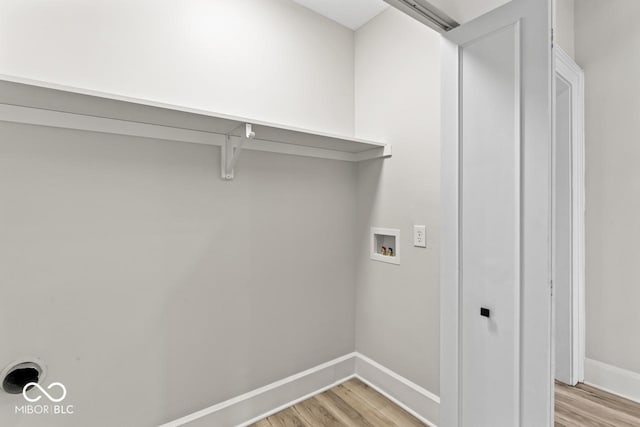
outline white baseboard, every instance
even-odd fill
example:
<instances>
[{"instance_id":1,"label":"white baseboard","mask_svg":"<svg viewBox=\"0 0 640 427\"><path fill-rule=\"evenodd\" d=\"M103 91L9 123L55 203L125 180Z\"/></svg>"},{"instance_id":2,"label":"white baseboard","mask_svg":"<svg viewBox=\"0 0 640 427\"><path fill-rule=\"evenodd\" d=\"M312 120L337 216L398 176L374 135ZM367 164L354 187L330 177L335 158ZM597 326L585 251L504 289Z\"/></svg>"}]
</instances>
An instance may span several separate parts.
<instances>
[{"instance_id":1,"label":"white baseboard","mask_svg":"<svg viewBox=\"0 0 640 427\"><path fill-rule=\"evenodd\" d=\"M439 420L439 410L440 398L436 395L365 356L356 352L356 377L372 387L427 425L432 427L436 427L435 420Z\"/></svg>"},{"instance_id":2,"label":"white baseboard","mask_svg":"<svg viewBox=\"0 0 640 427\"><path fill-rule=\"evenodd\" d=\"M376 362L361 354L354 352L233 398L167 423L159 427L202 426L247 427L257 421L331 388L354 377L358 378L428 425L435 427L435 423L430 420L438 420L439 397Z\"/></svg>"},{"instance_id":3,"label":"white baseboard","mask_svg":"<svg viewBox=\"0 0 640 427\"><path fill-rule=\"evenodd\" d=\"M635 372L616 367L602 362L590 359L585 359L585 383L602 390L619 396L636 402L640 402L640 374Z\"/></svg>"},{"instance_id":4,"label":"white baseboard","mask_svg":"<svg viewBox=\"0 0 640 427\"><path fill-rule=\"evenodd\" d=\"M353 377L355 368L355 353L351 353L257 389L164 424L159 427L177 427L187 425L191 427L201 426L240 427L247 426L263 418L328 389Z\"/></svg>"}]
</instances>

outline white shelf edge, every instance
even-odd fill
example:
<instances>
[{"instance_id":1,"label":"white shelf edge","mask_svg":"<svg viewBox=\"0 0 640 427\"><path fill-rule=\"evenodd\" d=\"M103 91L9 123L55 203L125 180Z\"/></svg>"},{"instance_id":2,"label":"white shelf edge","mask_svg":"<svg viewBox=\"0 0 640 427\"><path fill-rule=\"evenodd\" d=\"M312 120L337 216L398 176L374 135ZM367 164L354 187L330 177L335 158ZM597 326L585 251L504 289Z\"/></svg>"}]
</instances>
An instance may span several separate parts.
<instances>
[{"instance_id":1,"label":"white shelf edge","mask_svg":"<svg viewBox=\"0 0 640 427\"><path fill-rule=\"evenodd\" d=\"M259 133L251 143L245 145L244 149L309 157L357 162L366 160L391 157L391 146L385 143L321 132L245 118L147 100L128 97L11 76L0 75L0 81L26 85L39 88L57 90L79 95L84 95L103 99L130 103L138 105L203 116L266 127L271 129L297 133L335 140L349 144L360 144L372 146L372 148L356 152L322 148L285 142L260 139ZM225 135L221 133L117 119L41 108L0 103L0 121L51 127L138 137L219 146L224 145ZM234 137L234 145L240 139Z\"/></svg>"}]
</instances>

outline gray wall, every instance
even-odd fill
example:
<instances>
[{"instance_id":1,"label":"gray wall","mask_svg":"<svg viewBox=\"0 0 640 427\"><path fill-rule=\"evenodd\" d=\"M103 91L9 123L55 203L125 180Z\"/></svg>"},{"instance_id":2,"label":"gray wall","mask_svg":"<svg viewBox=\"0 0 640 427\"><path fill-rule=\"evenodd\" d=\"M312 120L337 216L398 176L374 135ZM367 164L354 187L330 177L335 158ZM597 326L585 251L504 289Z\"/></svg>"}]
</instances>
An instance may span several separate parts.
<instances>
[{"instance_id":1,"label":"gray wall","mask_svg":"<svg viewBox=\"0 0 640 427\"><path fill-rule=\"evenodd\" d=\"M20 421L19 426L152 425L179 417L357 349L434 393L439 393L439 123L440 87L439 38L435 33L391 8L354 33L287 0L193 1L185 9L170 1L136 3L101 0L88 5L79 0L53 4L35 0L7 0L0 5L0 72L330 131L392 141L394 159L354 164L253 152L244 152L233 183L219 180L219 148L5 124L0 125L0 196L6 207L0 210L0 287L5 292L0 307L0 334L10 344L0 347L0 366L23 356L40 355L50 367L49 379L65 382L78 415L60 420L30 417ZM368 230L371 225L402 229L402 265L396 266L368 260ZM412 248L412 224L427 224L428 249ZM14 425L13 400L0 398L0 425Z\"/></svg>"},{"instance_id":2,"label":"gray wall","mask_svg":"<svg viewBox=\"0 0 640 427\"><path fill-rule=\"evenodd\" d=\"M555 42L571 57L575 58L575 36L574 23L575 19L574 15L575 5L575 0L555 0L554 4L555 8L554 20L555 38Z\"/></svg>"},{"instance_id":3,"label":"gray wall","mask_svg":"<svg viewBox=\"0 0 640 427\"><path fill-rule=\"evenodd\" d=\"M358 167L358 273L356 349L364 354L434 393L439 391L439 186L440 160L439 146L440 110L440 56L439 35L394 9L388 9L357 31L355 40L356 100L356 131L359 136L384 139L393 142L393 158L383 163L361 163ZM369 226L401 229L401 265L393 265L369 259ZM413 248L413 224L427 225L428 248Z\"/></svg>"},{"instance_id":4,"label":"gray wall","mask_svg":"<svg viewBox=\"0 0 640 427\"><path fill-rule=\"evenodd\" d=\"M191 0L182 2L171 0L70 0L58 1L36 0L1 0L0 5L0 73L25 77L134 97L338 133L353 134L353 35L352 31L289 0Z\"/></svg>"},{"instance_id":5,"label":"gray wall","mask_svg":"<svg viewBox=\"0 0 640 427\"><path fill-rule=\"evenodd\" d=\"M66 403L76 406L76 415L59 418L15 416L13 406L24 400L0 394L0 426L150 426L182 416L345 354L354 350L356 166L352 163L251 152L243 153L233 183L219 179L219 148L0 123L0 337L0 368L20 357L40 356L50 368L46 383L59 380L69 388ZM353 128L353 32L286 0L232 1L157 2L48 2L4 1L0 7L0 72L243 115L348 134Z\"/></svg>"},{"instance_id":6,"label":"gray wall","mask_svg":"<svg viewBox=\"0 0 640 427\"><path fill-rule=\"evenodd\" d=\"M640 2L633 0L578 0L576 4L576 58L585 71L586 93L586 299L587 332L586 354L588 358L640 373L640 341L638 337L640 321L638 276L640 278L640 248L637 243L640 238L640 182L639 173L640 145L637 140L640 133L640 57L637 50L640 45L640 29L636 23L640 12Z\"/></svg>"},{"instance_id":7,"label":"gray wall","mask_svg":"<svg viewBox=\"0 0 640 427\"><path fill-rule=\"evenodd\" d=\"M215 147L118 137L0 123L0 196L4 203L0 215L0 287L3 291L0 326L2 366L23 356L40 356L50 368L47 382L62 381L70 392L65 402L76 406L77 415L60 419L24 417L19 426L152 426L184 415L353 351L354 343L354 275L355 166L344 162L245 152L233 182L223 182L219 176L219 149ZM0 398L0 425L18 425L12 407L23 399L2 394Z\"/></svg>"},{"instance_id":8,"label":"gray wall","mask_svg":"<svg viewBox=\"0 0 640 427\"><path fill-rule=\"evenodd\" d=\"M353 351L354 343L354 275L355 166L344 162L244 152L234 182L223 182L219 176L219 148L0 123L0 196L4 203L0 215L0 287L3 291L0 314L0 360L3 366L19 357L40 356L50 368L47 383L58 380L68 386L67 404L75 404L77 415L59 419L24 417L19 426L152 426L187 414ZM12 406L24 402L21 396L0 395L0 426L18 425Z\"/></svg>"}]
</instances>

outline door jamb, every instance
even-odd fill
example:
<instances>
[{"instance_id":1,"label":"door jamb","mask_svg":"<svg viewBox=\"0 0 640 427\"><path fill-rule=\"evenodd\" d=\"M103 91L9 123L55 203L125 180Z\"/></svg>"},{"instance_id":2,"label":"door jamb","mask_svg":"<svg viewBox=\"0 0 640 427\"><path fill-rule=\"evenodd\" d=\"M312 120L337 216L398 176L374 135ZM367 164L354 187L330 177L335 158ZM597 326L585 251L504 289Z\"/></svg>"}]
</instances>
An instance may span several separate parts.
<instances>
[{"instance_id":1,"label":"door jamb","mask_svg":"<svg viewBox=\"0 0 640 427\"><path fill-rule=\"evenodd\" d=\"M572 155L572 246L572 258L571 303L572 307L571 344L572 353L571 364L571 378L573 383L584 382L585 343L586 339L585 292L585 158L584 103L584 72L568 54L558 46L554 44L555 74L561 78L570 86L572 109ZM552 346L556 337L552 337ZM555 131L553 136L555 148ZM555 196L555 186L553 190Z\"/></svg>"}]
</instances>

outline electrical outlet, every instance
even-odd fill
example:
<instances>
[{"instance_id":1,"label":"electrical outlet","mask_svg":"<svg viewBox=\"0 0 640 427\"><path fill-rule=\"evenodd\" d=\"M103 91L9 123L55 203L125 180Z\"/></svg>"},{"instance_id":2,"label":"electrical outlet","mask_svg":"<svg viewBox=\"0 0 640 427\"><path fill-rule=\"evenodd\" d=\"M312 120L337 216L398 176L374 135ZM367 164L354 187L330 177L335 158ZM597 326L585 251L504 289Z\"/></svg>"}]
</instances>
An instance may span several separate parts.
<instances>
[{"instance_id":1,"label":"electrical outlet","mask_svg":"<svg viewBox=\"0 0 640 427\"><path fill-rule=\"evenodd\" d=\"M422 225L414 225L414 246L417 247L426 248L426 226Z\"/></svg>"}]
</instances>

